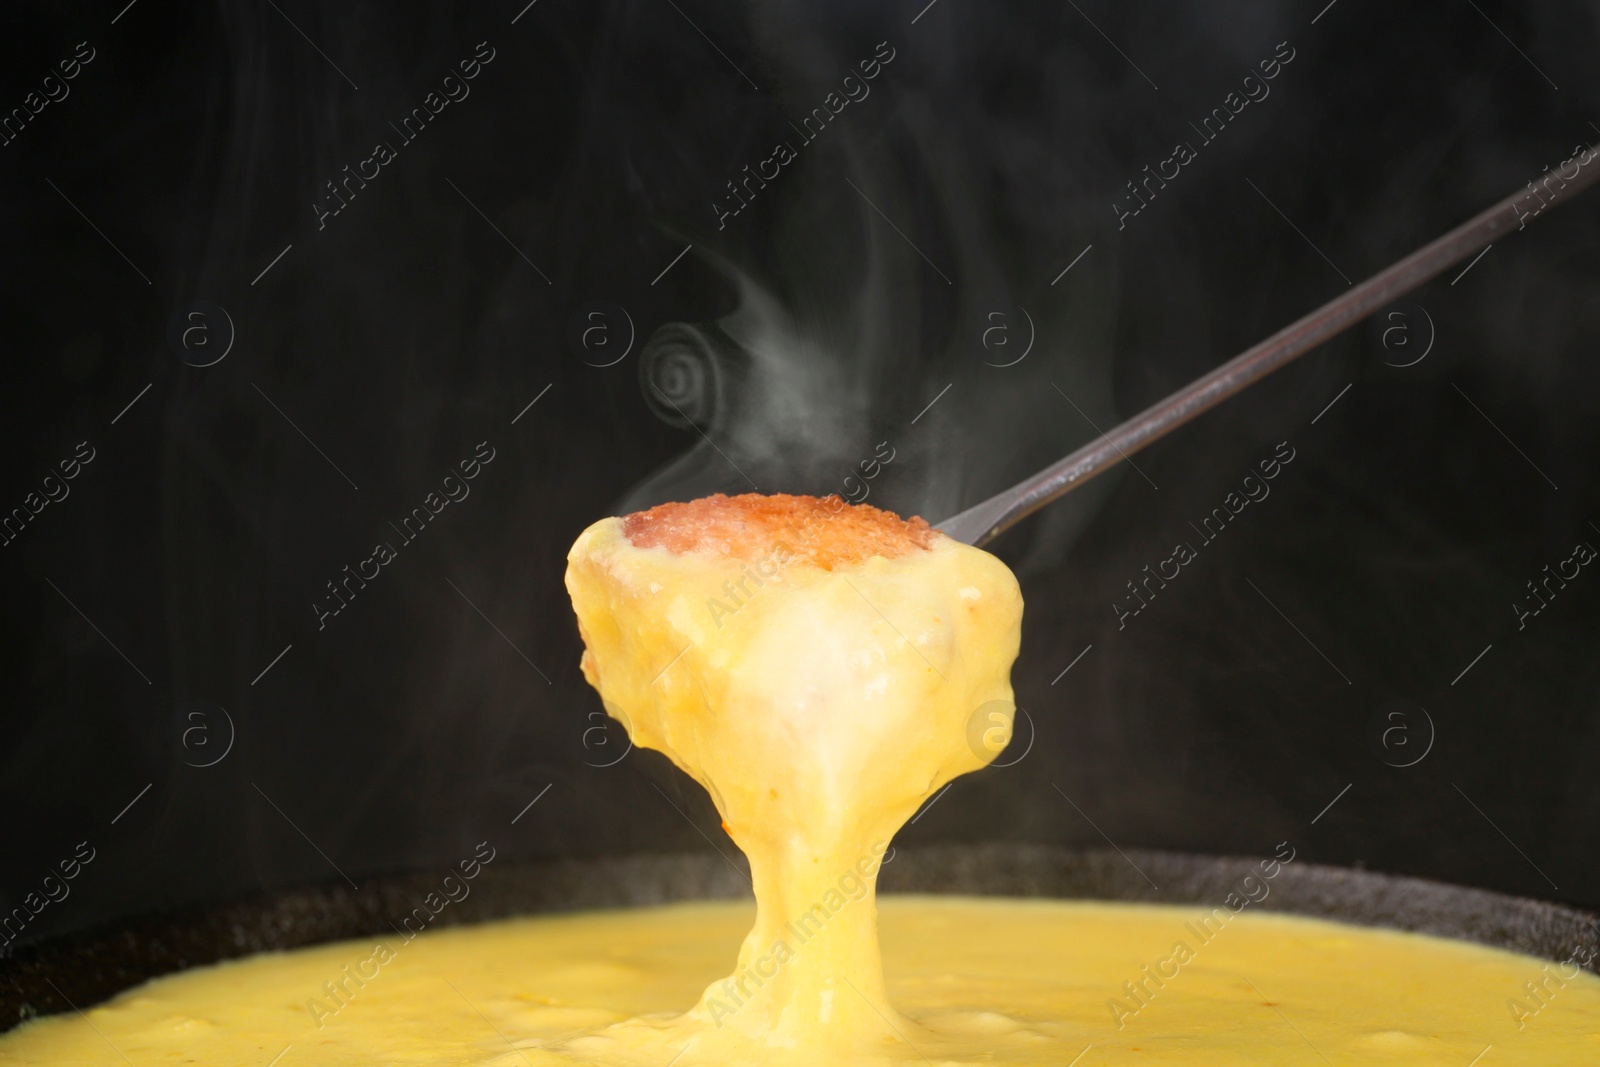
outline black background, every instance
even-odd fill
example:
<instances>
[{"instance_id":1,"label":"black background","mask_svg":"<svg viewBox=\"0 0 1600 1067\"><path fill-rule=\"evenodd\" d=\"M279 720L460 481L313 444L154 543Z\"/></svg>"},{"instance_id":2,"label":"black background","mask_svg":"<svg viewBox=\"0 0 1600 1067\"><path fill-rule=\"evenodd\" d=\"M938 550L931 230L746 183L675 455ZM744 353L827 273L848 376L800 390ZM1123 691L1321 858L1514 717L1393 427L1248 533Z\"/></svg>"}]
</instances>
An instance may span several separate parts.
<instances>
[{"instance_id":1,"label":"black background","mask_svg":"<svg viewBox=\"0 0 1600 1067\"><path fill-rule=\"evenodd\" d=\"M4 455L0 507L8 515L83 440L97 458L1 552L0 903L8 911L84 839L97 857L25 936L267 887L451 864L484 839L511 858L707 848L721 834L706 796L653 753L625 751L576 668L580 647L561 581L565 549L588 522L623 509L720 490L832 492L884 440L896 451L867 502L939 519L1006 486L1172 390L1600 139L1595 4L1499 2L1057 5L621 3L174 3L17 5L11 14L0 106L12 109L85 39L96 58L0 152ZM1409 349L1384 348L1380 326L1353 331L1186 428L997 542L1029 605L1014 683L1037 737L1021 762L958 781L900 840L1033 840L1263 854L1286 838L1306 857L1600 906L1599 580L1586 570L1520 632L1512 605L1541 570L1600 540L1595 483L1600 199L1581 198L1500 241L1454 285L1455 269L1414 295ZM1179 578L1121 631L1111 605L1283 440L1297 458ZM321 631L311 604L485 440L496 459L379 577ZM720 231L714 201L885 40L895 58L800 156ZM1119 231L1112 203L1285 40L1295 57L1169 187ZM482 41L494 60L323 229L312 206ZM665 322L709 323L740 304L760 342L706 356L648 338ZM1398 708L1426 757L1403 769L1370 736ZM176 341L198 301L225 308L235 343L212 367L228 328L213 310L187 350ZM660 419L641 382L672 392L680 410Z\"/></svg>"}]
</instances>

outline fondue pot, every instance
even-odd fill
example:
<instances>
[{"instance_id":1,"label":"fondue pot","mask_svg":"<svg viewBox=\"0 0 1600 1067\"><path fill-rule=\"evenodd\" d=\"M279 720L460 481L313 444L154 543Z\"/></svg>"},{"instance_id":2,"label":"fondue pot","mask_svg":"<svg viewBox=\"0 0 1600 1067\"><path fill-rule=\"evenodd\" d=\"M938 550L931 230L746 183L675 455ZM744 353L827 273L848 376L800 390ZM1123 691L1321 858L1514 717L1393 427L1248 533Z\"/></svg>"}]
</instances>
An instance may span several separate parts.
<instances>
[{"instance_id":1,"label":"fondue pot","mask_svg":"<svg viewBox=\"0 0 1600 1067\"><path fill-rule=\"evenodd\" d=\"M372 880L363 890L327 883L130 921L30 946L0 963L0 1024L7 1028L33 1017L87 1007L152 977L259 952L293 949L328 941L392 935L393 921L438 886L438 876L431 873ZM1149 851L992 844L899 849L883 869L879 887L886 892L943 893L1215 906L1256 866L1252 859ZM1297 862L1283 866L1255 908L1462 939L1558 962L1579 961L1592 972L1600 949L1600 916L1577 908L1417 879ZM748 882L720 858L699 854L667 854L584 861L485 866L467 897L439 913L438 926L468 924L521 915L748 897Z\"/></svg>"}]
</instances>

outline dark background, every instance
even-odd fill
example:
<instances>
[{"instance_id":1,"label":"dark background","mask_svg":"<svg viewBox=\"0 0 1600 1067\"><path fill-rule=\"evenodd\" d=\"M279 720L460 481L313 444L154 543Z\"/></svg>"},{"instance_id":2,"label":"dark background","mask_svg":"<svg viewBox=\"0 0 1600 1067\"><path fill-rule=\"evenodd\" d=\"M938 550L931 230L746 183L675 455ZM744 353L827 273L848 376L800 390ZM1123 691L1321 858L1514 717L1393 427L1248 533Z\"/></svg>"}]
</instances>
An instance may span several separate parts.
<instances>
[{"instance_id":1,"label":"dark background","mask_svg":"<svg viewBox=\"0 0 1600 1067\"><path fill-rule=\"evenodd\" d=\"M715 491L833 491L886 440L895 452L867 501L937 520L990 495L1196 376L1600 139L1600 7L1570 2L1115 4L733 4L722 1L419 3L15 4L0 79L0 107L12 109L85 39L96 58L0 152L3 514L86 440L97 458L0 553L4 601L0 708L0 910L9 911L85 839L97 857L27 929L26 940L112 917L296 883L452 864L484 839L510 858L726 848L708 799L655 754L627 750L578 672L579 641L561 581L565 549L585 524L623 509ZM997 542L1029 605L1014 684L1037 734L1021 762L958 781L899 840L1031 840L1260 854L1287 838L1303 857L1600 906L1600 579L1586 569L1520 632L1512 605L1541 570L1600 540L1596 485L1600 195L1555 210L1417 293L1404 318L1353 331L1189 426ZM1297 457L1217 541L1121 631L1111 605L1283 440ZM485 440L496 458L348 607L319 630L312 603ZM482 41L494 60L323 229L312 206ZM791 129L884 40L895 57L812 145ZM1295 56L1213 144L1199 146L1196 124L1285 40ZM1178 179L1120 231L1111 204L1182 139L1200 148ZM800 156L720 231L714 201L784 139Z\"/></svg>"}]
</instances>

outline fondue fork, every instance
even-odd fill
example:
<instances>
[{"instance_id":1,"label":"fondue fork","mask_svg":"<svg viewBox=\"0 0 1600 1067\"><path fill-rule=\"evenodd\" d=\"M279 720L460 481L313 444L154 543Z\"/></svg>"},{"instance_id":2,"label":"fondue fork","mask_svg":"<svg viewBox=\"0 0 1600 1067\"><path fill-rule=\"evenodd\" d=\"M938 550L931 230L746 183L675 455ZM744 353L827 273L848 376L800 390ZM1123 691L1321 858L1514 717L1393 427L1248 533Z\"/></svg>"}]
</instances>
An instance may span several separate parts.
<instances>
[{"instance_id":1,"label":"fondue fork","mask_svg":"<svg viewBox=\"0 0 1600 1067\"><path fill-rule=\"evenodd\" d=\"M1356 286L1060 460L1010 488L939 523L937 528L958 541L980 546L1118 462L1143 449L1238 392L1347 329L1493 242L1508 230L1511 220L1525 225L1528 218L1574 197L1600 178L1600 149L1590 146L1588 162L1579 162L1578 173L1555 190L1544 183L1545 194L1516 192L1446 234ZM1521 213L1516 206L1532 197L1540 206L1536 212Z\"/></svg>"}]
</instances>

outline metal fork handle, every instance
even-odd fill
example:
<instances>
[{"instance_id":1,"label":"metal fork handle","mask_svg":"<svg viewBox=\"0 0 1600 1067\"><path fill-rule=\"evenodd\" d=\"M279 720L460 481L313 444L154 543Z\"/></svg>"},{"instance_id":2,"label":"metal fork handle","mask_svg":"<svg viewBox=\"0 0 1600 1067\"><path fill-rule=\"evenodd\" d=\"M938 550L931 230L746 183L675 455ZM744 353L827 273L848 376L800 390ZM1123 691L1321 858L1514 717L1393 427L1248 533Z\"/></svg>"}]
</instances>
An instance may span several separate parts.
<instances>
[{"instance_id":1,"label":"metal fork handle","mask_svg":"<svg viewBox=\"0 0 1600 1067\"><path fill-rule=\"evenodd\" d=\"M1515 193L1179 390L1024 481L938 524L939 529L954 539L980 546L1131 454L1140 451L1245 388L1417 288L1506 233L1514 222L1520 230L1533 217L1576 196L1600 178L1600 149L1590 146L1573 179L1549 174L1538 190Z\"/></svg>"}]
</instances>

